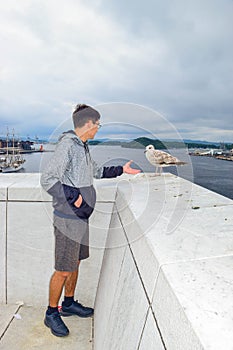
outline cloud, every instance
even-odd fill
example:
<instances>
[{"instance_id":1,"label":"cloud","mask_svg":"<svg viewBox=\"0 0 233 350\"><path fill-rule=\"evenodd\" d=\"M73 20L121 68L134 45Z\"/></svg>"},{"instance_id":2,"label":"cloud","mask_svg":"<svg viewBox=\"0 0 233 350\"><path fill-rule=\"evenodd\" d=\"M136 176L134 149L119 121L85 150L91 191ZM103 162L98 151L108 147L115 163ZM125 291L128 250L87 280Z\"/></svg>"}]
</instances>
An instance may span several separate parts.
<instances>
[{"instance_id":1,"label":"cloud","mask_svg":"<svg viewBox=\"0 0 233 350\"><path fill-rule=\"evenodd\" d=\"M233 106L232 95L233 88L232 37L232 12L233 2L229 0L222 2L215 0L188 2L181 0L160 2L147 0L143 3L129 0L125 3L103 0L87 1L77 0L58 1L52 0L21 1L9 0L0 4L0 45L4 54L0 58L0 125L13 124L23 133L39 131L48 134L70 116L73 106L80 101L95 105L107 102L128 102L144 105L161 112L178 130L182 130L182 136L192 135L196 138L214 138L231 140L232 131L231 122ZM149 119L143 123L147 130L151 128L152 123ZM125 115L125 120L131 122L130 116ZM121 134L125 134L125 130L121 130Z\"/></svg>"}]
</instances>

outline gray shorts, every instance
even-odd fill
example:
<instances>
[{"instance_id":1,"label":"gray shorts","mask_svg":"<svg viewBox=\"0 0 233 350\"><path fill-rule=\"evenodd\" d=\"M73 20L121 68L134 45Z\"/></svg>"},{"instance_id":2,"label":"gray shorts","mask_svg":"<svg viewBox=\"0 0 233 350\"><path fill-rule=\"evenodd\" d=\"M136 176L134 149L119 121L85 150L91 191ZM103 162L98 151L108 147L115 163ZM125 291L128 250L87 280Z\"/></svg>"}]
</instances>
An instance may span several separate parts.
<instances>
[{"instance_id":1,"label":"gray shorts","mask_svg":"<svg viewBox=\"0 0 233 350\"><path fill-rule=\"evenodd\" d=\"M61 232L59 231L57 227L54 227L55 241L55 270L58 271L70 271L68 272L76 271L78 267L78 261L83 260L89 257L89 237L88 230L80 242L75 241L69 238Z\"/></svg>"}]
</instances>

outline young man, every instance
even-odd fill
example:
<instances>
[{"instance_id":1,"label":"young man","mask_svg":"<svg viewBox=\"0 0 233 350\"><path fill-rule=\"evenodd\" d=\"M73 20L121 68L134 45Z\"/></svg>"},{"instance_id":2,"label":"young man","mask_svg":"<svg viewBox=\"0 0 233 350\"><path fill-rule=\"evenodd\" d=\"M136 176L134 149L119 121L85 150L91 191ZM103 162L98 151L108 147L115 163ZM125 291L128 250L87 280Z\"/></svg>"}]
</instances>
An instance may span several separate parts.
<instances>
[{"instance_id":1,"label":"young man","mask_svg":"<svg viewBox=\"0 0 233 350\"><path fill-rule=\"evenodd\" d=\"M109 178L119 176L124 172L130 174L136 174L141 171L131 168L131 161L122 166L100 167L91 159L87 142L88 139L93 139L100 127L100 114L96 110L89 106L83 104L77 106L73 114L74 131L71 130L62 134L56 147L54 154L51 159L41 178L41 186L53 197L54 217L55 251L55 271L50 280L49 295L49 305L45 315L44 324L51 329L52 334L62 337L68 335L69 331L62 319L60 315L65 316L76 315L82 317L89 317L93 315L94 311L91 307L86 307L74 300L74 295L78 277L78 272L80 261L89 257L89 233L88 220L94 209L96 198L96 194L93 185L93 177L100 178ZM61 312L58 312L58 305L62 292L64 287L64 299Z\"/></svg>"}]
</instances>

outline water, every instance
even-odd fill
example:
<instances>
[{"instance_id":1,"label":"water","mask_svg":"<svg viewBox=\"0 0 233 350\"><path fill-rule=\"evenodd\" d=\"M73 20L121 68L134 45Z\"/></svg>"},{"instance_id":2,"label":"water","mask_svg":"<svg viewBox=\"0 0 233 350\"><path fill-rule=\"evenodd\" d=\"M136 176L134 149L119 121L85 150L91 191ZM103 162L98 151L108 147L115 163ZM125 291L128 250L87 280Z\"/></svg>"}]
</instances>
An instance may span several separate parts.
<instances>
[{"instance_id":1,"label":"water","mask_svg":"<svg viewBox=\"0 0 233 350\"><path fill-rule=\"evenodd\" d=\"M172 154L187 162L188 164L177 169L174 167L165 168L164 172L170 172L193 182L204 187L227 197L233 199L233 162L221 160L209 157L191 156L188 155L186 150L169 150ZM123 148L119 146L91 146L90 149L94 160L100 165L108 166L111 165L123 165L129 160L134 160L133 166L140 169L145 172L154 172L155 170L153 166L146 159L143 149L133 149ZM53 153L51 152L46 152L40 153L25 154L26 163L24 165L24 169L20 170L20 172L39 172L43 171L45 165L49 160ZM46 145L45 148L47 151L55 149L53 145Z\"/></svg>"}]
</instances>

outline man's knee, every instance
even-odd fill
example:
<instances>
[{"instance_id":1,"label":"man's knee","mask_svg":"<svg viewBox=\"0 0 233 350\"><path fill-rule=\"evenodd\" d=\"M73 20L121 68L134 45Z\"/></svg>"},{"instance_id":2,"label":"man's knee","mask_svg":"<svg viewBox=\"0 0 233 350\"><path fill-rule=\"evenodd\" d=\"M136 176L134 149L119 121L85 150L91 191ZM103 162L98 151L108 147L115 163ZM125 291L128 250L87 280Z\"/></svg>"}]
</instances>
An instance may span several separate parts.
<instances>
[{"instance_id":1,"label":"man's knee","mask_svg":"<svg viewBox=\"0 0 233 350\"><path fill-rule=\"evenodd\" d=\"M55 273L61 277L65 279L71 275L73 273L69 271L57 271L57 269Z\"/></svg>"}]
</instances>

